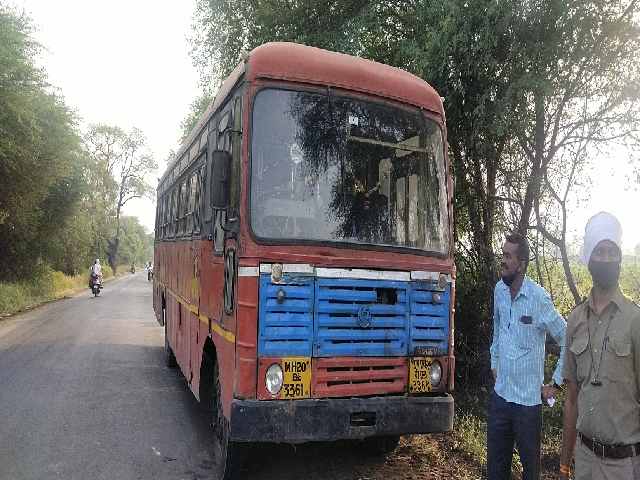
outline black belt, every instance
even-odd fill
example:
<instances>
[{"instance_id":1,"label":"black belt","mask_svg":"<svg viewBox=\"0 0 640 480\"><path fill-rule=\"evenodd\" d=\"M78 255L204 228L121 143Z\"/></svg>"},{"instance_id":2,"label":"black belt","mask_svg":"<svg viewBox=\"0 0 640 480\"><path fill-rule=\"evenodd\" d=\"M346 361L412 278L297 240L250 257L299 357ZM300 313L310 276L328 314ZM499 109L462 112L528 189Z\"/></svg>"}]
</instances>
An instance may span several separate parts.
<instances>
[{"instance_id":1,"label":"black belt","mask_svg":"<svg viewBox=\"0 0 640 480\"><path fill-rule=\"evenodd\" d=\"M640 443L628 445L608 445L600 443L587 437L581 433L579 433L580 438L584 445L599 457L603 458L622 459L636 456L640 454Z\"/></svg>"}]
</instances>

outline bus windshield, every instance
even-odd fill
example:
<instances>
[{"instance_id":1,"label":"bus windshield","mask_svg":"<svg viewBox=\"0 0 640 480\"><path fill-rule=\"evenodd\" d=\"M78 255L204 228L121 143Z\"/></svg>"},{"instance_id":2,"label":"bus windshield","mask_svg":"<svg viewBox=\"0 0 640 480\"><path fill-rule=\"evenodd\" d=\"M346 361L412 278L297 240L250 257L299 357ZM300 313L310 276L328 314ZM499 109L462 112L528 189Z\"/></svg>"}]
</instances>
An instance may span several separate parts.
<instances>
[{"instance_id":1,"label":"bus windshield","mask_svg":"<svg viewBox=\"0 0 640 480\"><path fill-rule=\"evenodd\" d=\"M254 101L252 123L251 170L251 225L256 237L273 240L308 240L324 242L342 242L411 248L440 253L448 252L448 229L445 181L444 151L442 133L437 123L425 117L419 110L342 96L274 89L266 89L259 92Z\"/></svg>"}]
</instances>

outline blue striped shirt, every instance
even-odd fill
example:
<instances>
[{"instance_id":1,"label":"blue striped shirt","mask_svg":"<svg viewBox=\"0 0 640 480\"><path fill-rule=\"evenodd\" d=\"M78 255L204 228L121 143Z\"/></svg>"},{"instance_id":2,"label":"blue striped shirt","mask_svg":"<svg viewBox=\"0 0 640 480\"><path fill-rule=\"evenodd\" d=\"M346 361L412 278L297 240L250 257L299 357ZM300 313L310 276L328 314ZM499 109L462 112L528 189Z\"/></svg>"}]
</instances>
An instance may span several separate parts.
<instances>
[{"instance_id":1,"label":"blue striped shirt","mask_svg":"<svg viewBox=\"0 0 640 480\"><path fill-rule=\"evenodd\" d=\"M552 379L559 385L563 383L562 370L564 354L566 322L555 308L548 293L540 286L526 276L516 297L512 300L509 287L500 279L494 290L494 321L493 340L490 348L491 360L491 368L497 371L495 390L497 394L507 401L528 406L541 404L541 387L544 381L544 368L546 336L548 332L561 348L560 355Z\"/></svg>"}]
</instances>

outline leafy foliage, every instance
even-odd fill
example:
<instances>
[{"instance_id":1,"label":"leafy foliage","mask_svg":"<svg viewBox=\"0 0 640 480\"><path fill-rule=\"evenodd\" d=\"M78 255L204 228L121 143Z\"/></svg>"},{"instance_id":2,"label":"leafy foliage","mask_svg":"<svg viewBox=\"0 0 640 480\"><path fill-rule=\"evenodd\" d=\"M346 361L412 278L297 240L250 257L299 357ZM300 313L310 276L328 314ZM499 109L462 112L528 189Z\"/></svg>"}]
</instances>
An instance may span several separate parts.
<instances>
[{"instance_id":1,"label":"leafy foliage","mask_svg":"<svg viewBox=\"0 0 640 480\"><path fill-rule=\"evenodd\" d=\"M35 59L41 48L32 38L33 29L31 19L0 4L0 176L3 180L0 197L0 281L6 281L3 292L15 291L24 301L17 301L22 305L34 296L32 290L43 293L44 280L50 279L50 269L70 275L84 274L93 257L105 258L109 240L117 236L120 209L129 199L150 193L151 188L144 180L145 174L156 166L153 160L144 150L144 136L137 130L127 133L116 127L97 126L92 132L106 139L102 150L90 149L82 142L74 114L47 81L45 72L36 66ZM127 229L132 232L124 242L123 248L140 254L140 245L149 246L149 237L135 219L127 219Z\"/></svg>"},{"instance_id":2,"label":"leafy foliage","mask_svg":"<svg viewBox=\"0 0 640 480\"><path fill-rule=\"evenodd\" d=\"M32 273L47 253L50 231L68 218L72 211L73 198L75 187L74 183L77 173L73 164L80 153L80 141L75 129L76 119L60 97L48 90L44 73L35 66L33 59L40 47L31 39L30 20L0 5L0 178L6 179L0 192L0 252L0 278L17 278Z\"/></svg>"},{"instance_id":3,"label":"leafy foliage","mask_svg":"<svg viewBox=\"0 0 640 480\"><path fill-rule=\"evenodd\" d=\"M93 208L96 215L102 217L106 213L107 217L115 216L115 232L100 231L99 236L107 239L107 255L110 266L115 272L119 262L118 258L121 238L121 220L122 208L132 199L152 195L154 189L147 181L146 176L157 169L157 161L147 152L146 139L141 131L137 129L127 132L118 127L100 124L91 126L84 139L93 172L92 185L94 189ZM101 222L96 228L109 228L108 222Z\"/></svg>"},{"instance_id":4,"label":"leafy foliage","mask_svg":"<svg viewBox=\"0 0 640 480\"><path fill-rule=\"evenodd\" d=\"M614 140L636 138L640 120L638 96L640 41L637 2L539 0L533 1L490 0L438 2L434 0L322 0L254 1L198 0L191 39L193 60L206 87L220 81L242 59L244 52L268 41L291 41L356 55L402 68L430 82L445 99L450 156L456 181L455 209L458 279L456 347L460 365L467 365L463 376L481 381L487 377L487 348L491 334L492 290L497 277L496 249L506 231L517 230L529 234L535 250L558 254L575 304L580 295L572 270L566 238L567 197L575 194L587 164L586 155Z\"/></svg>"},{"instance_id":5,"label":"leafy foliage","mask_svg":"<svg viewBox=\"0 0 640 480\"><path fill-rule=\"evenodd\" d=\"M196 125L201 115L205 112L209 105L213 101L213 97L209 93L204 93L193 101L190 107L190 111L181 123L181 128L182 132L181 143L185 141L189 135L191 131Z\"/></svg>"}]
</instances>

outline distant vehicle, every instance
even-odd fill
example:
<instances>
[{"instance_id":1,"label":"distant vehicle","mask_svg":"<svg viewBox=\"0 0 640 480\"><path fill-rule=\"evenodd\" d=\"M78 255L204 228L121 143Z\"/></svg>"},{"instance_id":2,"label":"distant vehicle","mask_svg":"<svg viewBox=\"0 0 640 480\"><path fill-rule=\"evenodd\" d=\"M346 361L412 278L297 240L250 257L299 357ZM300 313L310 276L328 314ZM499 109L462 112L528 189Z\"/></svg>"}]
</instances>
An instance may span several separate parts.
<instances>
[{"instance_id":1,"label":"distant vehicle","mask_svg":"<svg viewBox=\"0 0 640 480\"><path fill-rule=\"evenodd\" d=\"M151 264L149 264L147 268L147 271L148 281L152 281L153 277L153 265Z\"/></svg>"},{"instance_id":2,"label":"distant vehicle","mask_svg":"<svg viewBox=\"0 0 640 480\"><path fill-rule=\"evenodd\" d=\"M101 288L102 290L102 285L101 280L99 276L95 274L91 274L90 281L90 288L94 296L95 297L97 297L100 293Z\"/></svg>"},{"instance_id":3,"label":"distant vehicle","mask_svg":"<svg viewBox=\"0 0 640 480\"><path fill-rule=\"evenodd\" d=\"M134 274L136 270L135 268L135 264L132 264L130 268L130 272L133 274Z\"/></svg>"},{"instance_id":4,"label":"distant vehicle","mask_svg":"<svg viewBox=\"0 0 640 480\"><path fill-rule=\"evenodd\" d=\"M424 81L402 70L354 57L289 43L270 43L254 49L228 77L158 183L155 232L153 304L158 321L164 326L167 365L180 367L194 395L211 410L216 454L221 460L214 478L232 478L244 442L298 442L358 439L373 451L393 450L401 434L451 431L455 406L451 394L454 384L453 316L456 271L453 258L452 181L447 155L443 103L437 92Z\"/></svg>"}]
</instances>

